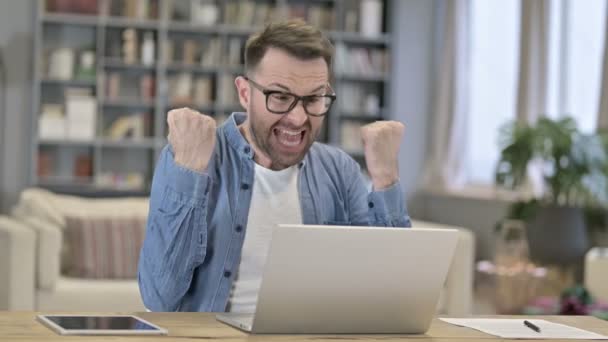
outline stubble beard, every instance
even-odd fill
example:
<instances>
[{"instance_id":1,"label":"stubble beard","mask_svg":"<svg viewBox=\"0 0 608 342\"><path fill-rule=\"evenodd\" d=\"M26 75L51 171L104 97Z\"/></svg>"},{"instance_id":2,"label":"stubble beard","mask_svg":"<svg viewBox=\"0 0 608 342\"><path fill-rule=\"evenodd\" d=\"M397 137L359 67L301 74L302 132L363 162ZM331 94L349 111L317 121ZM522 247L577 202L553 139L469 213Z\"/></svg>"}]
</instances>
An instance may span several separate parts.
<instances>
[{"instance_id":1,"label":"stubble beard","mask_svg":"<svg viewBox=\"0 0 608 342\"><path fill-rule=\"evenodd\" d=\"M296 154L287 155L278 151L272 146L271 141L275 126L279 125L279 120L266 131L264 127L260 127L255 119L256 116L251 107L249 112L250 128L250 133L255 144L271 161L270 170L281 170L290 167L299 163L303 160L306 154L316 139L319 132L313 132L310 120L307 120L305 124L305 128L307 132L304 138L306 145L300 153ZM276 116L280 114L272 114Z\"/></svg>"}]
</instances>

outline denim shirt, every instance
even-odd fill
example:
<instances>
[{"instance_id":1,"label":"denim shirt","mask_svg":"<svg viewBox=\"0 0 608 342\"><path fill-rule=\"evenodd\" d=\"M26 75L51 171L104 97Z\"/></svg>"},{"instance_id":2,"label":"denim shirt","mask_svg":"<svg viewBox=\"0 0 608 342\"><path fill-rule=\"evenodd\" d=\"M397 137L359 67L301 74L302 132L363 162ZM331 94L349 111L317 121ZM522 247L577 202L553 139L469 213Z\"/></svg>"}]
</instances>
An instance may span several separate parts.
<instances>
[{"instance_id":1,"label":"denim shirt","mask_svg":"<svg viewBox=\"0 0 608 342\"><path fill-rule=\"evenodd\" d=\"M140 256L138 270L139 287L146 308L153 311L201 311L224 312L226 308L238 266L246 231L254 177L254 152L237 127L246 120L246 113L234 113L216 132L217 136L215 149L206 173L198 173L179 166L174 162L172 149L168 145L163 149L155 169L150 200L150 208L145 237ZM358 164L342 150L315 142L299 165L298 185L303 224L328 224L409 227L410 223L399 181L388 189L369 193Z\"/></svg>"}]
</instances>

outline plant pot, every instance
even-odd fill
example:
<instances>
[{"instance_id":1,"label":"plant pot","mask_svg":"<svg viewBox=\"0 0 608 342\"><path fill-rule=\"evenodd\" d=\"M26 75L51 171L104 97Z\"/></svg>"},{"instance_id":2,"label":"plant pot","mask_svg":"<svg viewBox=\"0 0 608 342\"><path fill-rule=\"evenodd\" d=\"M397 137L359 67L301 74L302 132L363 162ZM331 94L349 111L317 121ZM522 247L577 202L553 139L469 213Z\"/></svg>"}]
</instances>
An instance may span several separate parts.
<instances>
[{"instance_id":1,"label":"plant pot","mask_svg":"<svg viewBox=\"0 0 608 342\"><path fill-rule=\"evenodd\" d=\"M570 265L580 263L589 247L589 243L583 211L578 208L550 206L539 209L538 213L529 224L527 231L531 259L538 263L545 264Z\"/></svg>"}]
</instances>

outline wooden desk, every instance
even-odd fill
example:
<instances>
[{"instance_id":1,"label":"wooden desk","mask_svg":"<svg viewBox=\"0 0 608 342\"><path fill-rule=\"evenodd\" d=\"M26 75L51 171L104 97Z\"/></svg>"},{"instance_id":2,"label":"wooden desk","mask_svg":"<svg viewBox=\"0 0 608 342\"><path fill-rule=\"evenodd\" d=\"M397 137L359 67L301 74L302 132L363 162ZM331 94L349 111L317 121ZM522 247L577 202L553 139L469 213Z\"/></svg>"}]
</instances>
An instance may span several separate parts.
<instances>
[{"instance_id":1,"label":"wooden desk","mask_svg":"<svg viewBox=\"0 0 608 342\"><path fill-rule=\"evenodd\" d=\"M476 340L500 340L500 339L471 329L454 326L435 319L426 335L250 335L216 321L213 314L205 313L135 313L139 316L169 330L169 336L136 336L132 337L124 336L60 336L35 320L36 312L0 312L0 341L19 341L23 342L40 341L101 341L105 342L118 341L143 341L147 342L164 341L206 341L210 340L233 341L287 341L291 342L302 341L324 342L367 341L381 341L386 342L404 340L425 340L439 342L457 341L462 342ZM547 316L545 317L536 317L559 323L571 325L608 336L608 322L593 317L581 316Z\"/></svg>"}]
</instances>

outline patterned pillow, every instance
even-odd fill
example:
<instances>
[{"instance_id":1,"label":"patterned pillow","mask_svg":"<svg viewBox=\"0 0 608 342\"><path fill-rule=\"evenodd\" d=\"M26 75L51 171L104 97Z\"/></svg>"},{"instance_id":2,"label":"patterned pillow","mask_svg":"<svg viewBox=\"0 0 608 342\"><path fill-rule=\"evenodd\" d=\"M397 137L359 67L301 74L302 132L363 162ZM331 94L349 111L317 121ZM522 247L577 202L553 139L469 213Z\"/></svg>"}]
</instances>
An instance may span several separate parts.
<instances>
[{"instance_id":1,"label":"patterned pillow","mask_svg":"<svg viewBox=\"0 0 608 342\"><path fill-rule=\"evenodd\" d=\"M66 228L64 232L64 238L70 248L63 254L62 273L69 276L81 278L104 279L135 279L137 275L137 267L140 250L144 237L146 225L146 217L131 217L66 217Z\"/></svg>"}]
</instances>

